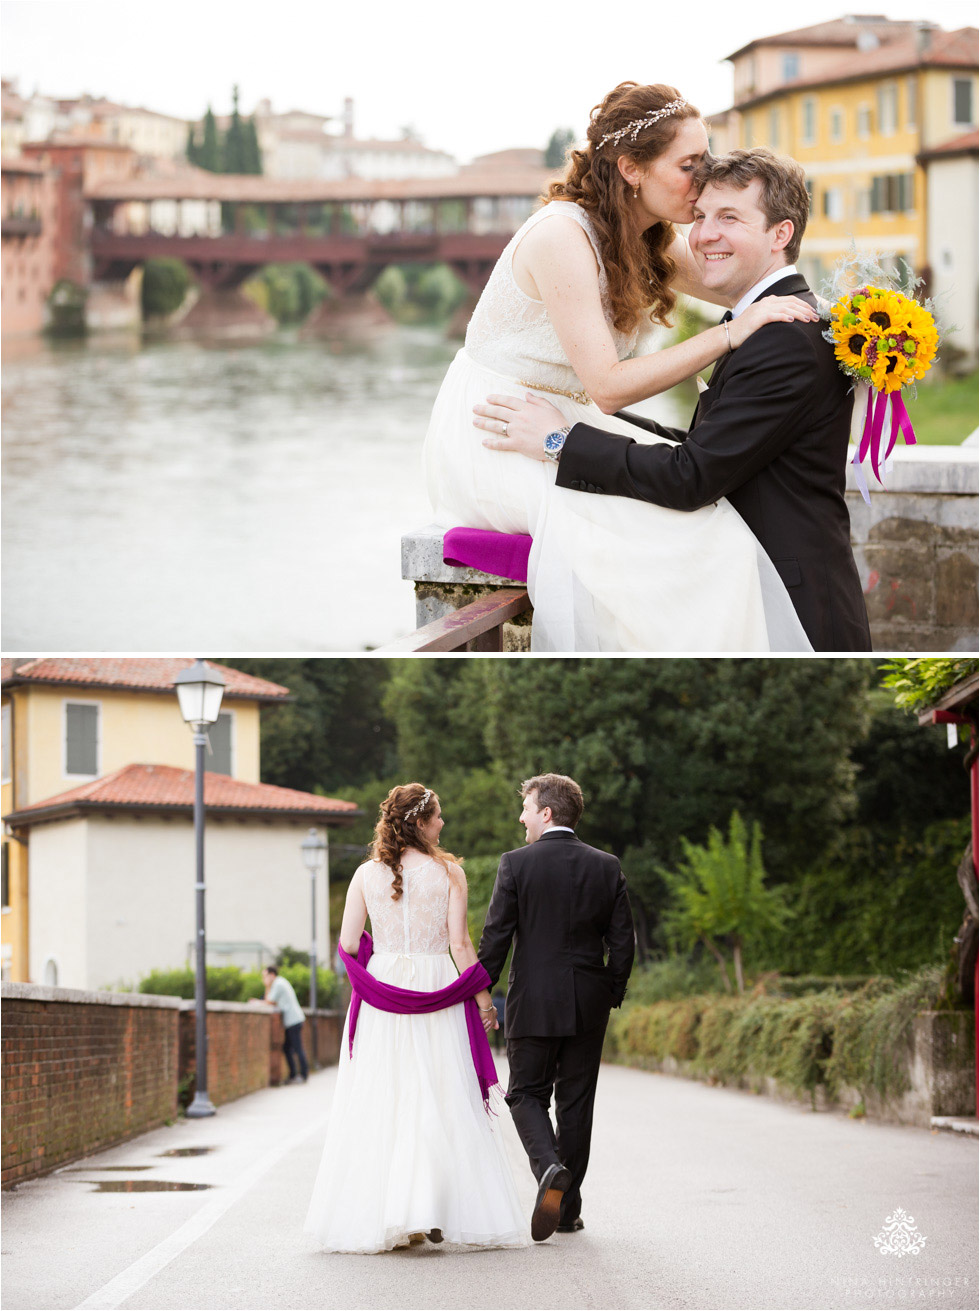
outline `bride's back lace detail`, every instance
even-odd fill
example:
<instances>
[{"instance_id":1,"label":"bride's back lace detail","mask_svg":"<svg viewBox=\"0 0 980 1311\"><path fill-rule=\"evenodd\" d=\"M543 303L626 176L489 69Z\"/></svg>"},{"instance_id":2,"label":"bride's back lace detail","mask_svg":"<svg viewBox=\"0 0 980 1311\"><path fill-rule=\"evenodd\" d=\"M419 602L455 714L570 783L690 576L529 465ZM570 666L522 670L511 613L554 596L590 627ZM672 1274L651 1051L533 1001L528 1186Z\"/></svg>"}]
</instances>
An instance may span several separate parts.
<instances>
[{"instance_id":1,"label":"bride's back lace detail","mask_svg":"<svg viewBox=\"0 0 980 1311\"><path fill-rule=\"evenodd\" d=\"M392 900L393 878L391 869L377 860L362 865L364 893L376 952L416 955L437 955L449 952L448 912L450 883L446 869L438 860L431 859L402 865L402 897Z\"/></svg>"},{"instance_id":2,"label":"bride's back lace detail","mask_svg":"<svg viewBox=\"0 0 980 1311\"><path fill-rule=\"evenodd\" d=\"M618 359L626 359L635 348L637 333L628 335L613 329L607 281L594 228L587 212L574 202L554 201L547 204L530 217L509 242L490 277L471 318L465 340L465 349L478 362L486 367L531 384L575 392L583 387L570 365L543 303L533 299L519 288L513 274L513 254L525 234L540 222L575 221L583 228L592 246L598 265L600 291L604 313L615 343Z\"/></svg>"}]
</instances>

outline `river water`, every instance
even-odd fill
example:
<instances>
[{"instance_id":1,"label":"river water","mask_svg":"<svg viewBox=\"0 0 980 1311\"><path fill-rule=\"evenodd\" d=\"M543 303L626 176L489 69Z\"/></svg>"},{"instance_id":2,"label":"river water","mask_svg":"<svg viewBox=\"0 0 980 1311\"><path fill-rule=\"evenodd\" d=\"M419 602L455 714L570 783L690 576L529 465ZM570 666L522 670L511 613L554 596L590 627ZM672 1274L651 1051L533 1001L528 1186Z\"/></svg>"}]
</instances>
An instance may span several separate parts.
<instances>
[{"instance_id":1,"label":"river water","mask_svg":"<svg viewBox=\"0 0 980 1311\"><path fill-rule=\"evenodd\" d=\"M431 521L419 458L430 407L457 345L434 329L398 328L368 346L301 341L285 330L260 345L91 338L83 342L29 341L5 346L3 372L3 649L8 652L360 652L415 628L412 584L400 578L400 536ZM669 423L684 423L692 408L687 393L679 401L663 396L636 408Z\"/></svg>"}]
</instances>

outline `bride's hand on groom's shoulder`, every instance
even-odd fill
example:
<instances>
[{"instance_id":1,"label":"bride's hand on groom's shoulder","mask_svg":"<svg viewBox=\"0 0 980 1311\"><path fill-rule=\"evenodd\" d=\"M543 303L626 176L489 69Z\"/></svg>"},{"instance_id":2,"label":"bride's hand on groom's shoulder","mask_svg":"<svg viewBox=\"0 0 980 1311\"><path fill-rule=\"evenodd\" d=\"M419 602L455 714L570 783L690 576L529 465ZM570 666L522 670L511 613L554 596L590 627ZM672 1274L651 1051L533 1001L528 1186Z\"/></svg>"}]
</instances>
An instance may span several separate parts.
<instances>
[{"instance_id":1,"label":"bride's hand on groom's shoulder","mask_svg":"<svg viewBox=\"0 0 980 1311\"><path fill-rule=\"evenodd\" d=\"M549 402L532 393L527 393L524 399L507 395L490 395L484 404L474 406L474 426L488 434L481 443L489 449L515 452L543 462L546 458L543 442L546 436L562 428L565 421L560 411Z\"/></svg>"},{"instance_id":2,"label":"bride's hand on groom's shoulder","mask_svg":"<svg viewBox=\"0 0 980 1311\"><path fill-rule=\"evenodd\" d=\"M747 338L760 327L772 322L790 322L794 321L815 322L820 318L817 311L806 302L795 296L769 296L756 301L730 322L730 335L733 348L742 345Z\"/></svg>"}]
</instances>

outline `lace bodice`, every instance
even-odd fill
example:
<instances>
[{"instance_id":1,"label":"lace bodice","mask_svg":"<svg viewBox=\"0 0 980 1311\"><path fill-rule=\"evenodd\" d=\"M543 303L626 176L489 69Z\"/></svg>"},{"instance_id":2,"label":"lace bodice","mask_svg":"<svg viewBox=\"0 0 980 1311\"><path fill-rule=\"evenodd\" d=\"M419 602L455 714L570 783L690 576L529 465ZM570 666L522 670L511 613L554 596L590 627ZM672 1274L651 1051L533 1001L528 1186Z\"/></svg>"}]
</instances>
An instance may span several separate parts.
<instances>
[{"instance_id":1,"label":"lace bodice","mask_svg":"<svg viewBox=\"0 0 980 1311\"><path fill-rule=\"evenodd\" d=\"M598 261L600 291L604 312L620 360L627 358L635 348L637 333L626 335L613 328L607 281L594 228L587 212L573 201L552 201L533 214L511 239L497 263L471 317L465 340L466 350L481 364L522 382L574 392L583 388L569 363L543 303L532 299L518 287L513 275L512 262L515 249L526 233L540 222L577 221L587 234Z\"/></svg>"},{"instance_id":2,"label":"lace bodice","mask_svg":"<svg viewBox=\"0 0 980 1311\"><path fill-rule=\"evenodd\" d=\"M370 861L361 866L364 895L370 920L375 952L421 955L443 954L449 951L448 912L450 883L445 867L435 859L419 860L406 852L402 874L402 896L397 901L392 899L392 871L379 861Z\"/></svg>"}]
</instances>

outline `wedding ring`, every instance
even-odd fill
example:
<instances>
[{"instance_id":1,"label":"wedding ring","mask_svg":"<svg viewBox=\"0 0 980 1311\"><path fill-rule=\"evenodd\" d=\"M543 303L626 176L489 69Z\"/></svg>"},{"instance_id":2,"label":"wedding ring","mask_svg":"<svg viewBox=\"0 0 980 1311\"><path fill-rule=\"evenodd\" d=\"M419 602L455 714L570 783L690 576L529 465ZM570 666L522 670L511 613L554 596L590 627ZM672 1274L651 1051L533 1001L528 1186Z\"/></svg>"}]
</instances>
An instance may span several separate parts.
<instances>
[{"instance_id":1,"label":"wedding ring","mask_svg":"<svg viewBox=\"0 0 980 1311\"><path fill-rule=\"evenodd\" d=\"M508 424L506 421L501 421L501 434L507 437Z\"/></svg>"}]
</instances>

